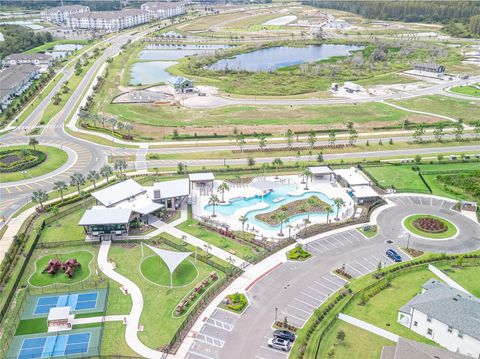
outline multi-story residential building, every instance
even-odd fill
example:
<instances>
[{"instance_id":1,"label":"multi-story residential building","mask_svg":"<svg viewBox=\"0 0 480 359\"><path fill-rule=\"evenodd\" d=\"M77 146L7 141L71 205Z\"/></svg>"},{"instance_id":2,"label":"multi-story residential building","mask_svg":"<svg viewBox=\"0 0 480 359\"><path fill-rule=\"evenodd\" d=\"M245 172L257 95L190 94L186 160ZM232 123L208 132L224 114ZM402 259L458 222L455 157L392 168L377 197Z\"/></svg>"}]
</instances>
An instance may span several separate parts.
<instances>
[{"instance_id":1,"label":"multi-story residential building","mask_svg":"<svg viewBox=\"0 0 480 359\"><path fill-rule=\"evenodd\" d=\"M175 2L169 2L160 1L156 2L148 2L141 5L141 10L147 11L151 19L162 19L169 18L184 14L186 11L186 2L181 1Z\"/></svg>"},{"instance_id":2,"label":"multi-story residential building","mask_svg":"<svg viewBox=\"0 0 480 359\"><path fill-rule=\"evenodd\" d=\"M21 65L11 66L6 68L0 72L0 110L4 110L11 102L13 98L20 95L30 86L32 81L39 76L39 69L37 66L30 64L19 64Z\"/></svg>"},{"instance_id":3,"label":"multi-story residential building","mask_svg":"<svg viewBox=\"0 0 480 359\"><path fill-rule=\"evenodd\" d=\"M88 13L91 9L87 6L77 5L69 5L65 6L57 7L46 9L41 12L41 17L43 21L47 22L58 23L62 23L66 22L69 17L74 14L84 13Z\"/></svg>"},{"instance_id":4,"label":"multi-story residential building","mask_svg":"<svg viewBox=\"0 0 480 359\"><path fill-rule=\"evenodd\" d=\"M14 53L16 54L11 54L2 59L2 65L5 67L14 66L22 64L30 64L39 67L41 73L46 71L51 64L52 64L53 60L52 56L44 54L38 53L31 53L33 54L25 53Z\"/></svg>"},{"instance_id":5,"label":"multi-story residential building","mask_svg":"<svg viewBox=\"0 0 480 359\"><path fill-rule=\"evenodd\" d=\"M451 351L476 358L480 358L480 299L437 280L432 279L423 285L421 294L417 295L398 311L398 322L419 334L435 342Z\"/></svg>"},{"instance_id":6,"label":"multi-story residential building","mask_svg":"<svg viewBox=\"0 0 480 359\"><path fill-rule=\"evenodd\" d=\"M74 29L83 29L98 30L115 31L143 24L149 21L148 13L145 11L137 9L125 9L121 11L111 11L93 12L74 14L67 19L67 26Z\"/></svg>"}]
</instances>

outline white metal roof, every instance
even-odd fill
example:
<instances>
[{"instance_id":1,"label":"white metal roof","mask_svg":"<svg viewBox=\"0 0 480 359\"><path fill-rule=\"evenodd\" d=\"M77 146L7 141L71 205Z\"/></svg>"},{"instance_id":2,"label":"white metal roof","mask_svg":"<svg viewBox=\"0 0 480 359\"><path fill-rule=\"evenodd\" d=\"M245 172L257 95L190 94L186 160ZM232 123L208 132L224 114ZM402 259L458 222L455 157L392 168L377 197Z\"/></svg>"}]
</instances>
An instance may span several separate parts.
<instances>
[{"instance_id":1,"label":"white metal roof","mask_svg":"<svg viewBox=\"0 0 480 359\"><path fill-rule=\"evenodd\" d=\"M92 193L92 196L104 205L106 206L110 206L129 198L130 198L146 191L142 186L132 179L127 180L98 191Z\"/></svg>"},{"instance_id":2,"label":"white metal roof","mask_svg":"<svg viewBox=\"0 0 480 359\"><path fill-rule=\"evenodd\" d=\"M86 211L80 221L78 225L90 225L113 224L125 224L129 222L132 210L127 208L103 208L95 207L91 209Z\"/></svg>"},{"instance_id":3,"label":"white metal roof","mask_svg":"<svg viewBox=\"0 0 480 359\"><path fill-rule=\"evenodd\" d=\"M352 167L348 169L339 169L334 171L334 173L340 176L347 182L349 186L356 186L369 185L370 181L363 175L361 171L353 167Z\"/></svg>"},{"instance_id":4,"label":"white metal roof","mask_svg":"<svg viewBox=\"0 0 480 359\"><path fill-rule=\"evenodd\" d=\"M379 195L378 194L372 187L368 186L353 186L352 189L353 193L356 198L365 198L376 197Z\"/></svg>"},{"instance_id":5,"label":"white metal roof","mask_svg":"<svg viewBox=\"0 0 480 359\"><path fill-rule=\"evenodd\" d=\"M159 256L166 264L169 269L170 273L173 273L183 260L190 256L192 252L182 252L170 251L161 249L145 244L149 248Z\"/></svg>"},{"instance_id":6,"label":"white metal roof","mask_svg":"<svg viewBox=\"0 0 480 359\"><path fill-rule=\"evenodd\" d=\"M309 169L312 173L314 175L333 174L334 174L334 172L330 167L326 166L312 166L314 167L309 167Z\"/></svg>"},{"instance_id":7,"label":"white metal roof","mask_svg":"<svg viewBox=\"0 0 480 359\"><path fill-rule=\"evenodd\" d=\"M136 196L133 198L125 200L115 205L115 208L126 208L131 210L134 212L142 214L149 214L164 207L164 205L159 203L153 202L153 189L150 187L146 188L146 192Z\"/></svg>"},{"instance_id":8,"label":"white metal roof","mask_svg":"<svg viewBox=\"0 0 480 359\"><path fill-rule=\"evenodd\" d=\"M68 318L71 312L71 308L67 306L63 307L52 307L49 311L48 317L48 321L55 320L69 319Z\"/></svg>"},{"instance_id":9,"label":"white metal roof","mask_svg":"<svg viewBox=\"0 0 480 359\"><path fill-rule=\"evenodd\" d=\"M285 186L285 184L280 183L267 180L264 178L260 177L251 182L251 186L257 189L257 190L265 192L266 191L272 190L279 187Z\"/></svg>"},{"instance_id":10,"label":"white metal roof","mask_svg":"<svg viewBox=\"0 0 480 359\"><path fill-rule=\"evenodd\" d=\"M198 182L207 181L213 181L215 178L213 173L211 172L208 172L204 173L193 173L189 174L189 177L190 181L200 181Z\"/></svg>"},{"instance_id":11,"label":"white metal roof","mask_svg":"<svg viewBox=\"0 0 480 359\"><path fill-rule=\"evenodd\" d=\"M168 181L154 183L154 192L160 191L160 197L156 196L155 197L156 200L163 199L188 196L190 193L190 181L187 177L183 179L180 179Z\"/></svg>"}]
</instances>

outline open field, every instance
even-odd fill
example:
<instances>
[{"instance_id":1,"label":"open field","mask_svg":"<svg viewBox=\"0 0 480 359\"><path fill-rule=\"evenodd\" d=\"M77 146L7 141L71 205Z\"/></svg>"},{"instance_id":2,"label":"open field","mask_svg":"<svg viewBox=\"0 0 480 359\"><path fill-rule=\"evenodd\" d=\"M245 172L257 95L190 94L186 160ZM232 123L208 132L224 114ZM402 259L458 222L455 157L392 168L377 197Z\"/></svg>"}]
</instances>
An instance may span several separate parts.
<instances>
[{"instance_id":1,"label":"open field","mask_svg":"<svg viewBox=\"0 0 480 359\"><path fill-rule=\"evenodd\" d=\"M480 89L477 88L478 84L472 84L474 85L464 86L459 86L451 88L450 91L453 92L465 95L477 97L480 97Z\"/></svg>"},{"instance_id":2,"label":"open field","mask_svg":"<svg viewBox=\"0 0 480 359\"><path fill-rule=\"evenodd\" d=\"M85 40L75 40L65 39L63 40L57 40L43 44L43 45L36 47L26 51L26 53L38 53L47 51L51 49L56 45L61 44L70 44L87 45L89 41Z\"/></svg>"},{"instance_id":3,"label":"open field","mask_svg":"<svg viewBox=\"0 0 480 359\"><path fill-rule=\"evenodd\" d=\"M181 134L230 134L233 126L237 128L238 132L250 133L257 132L266 132L283 133L289 128L295 131L308 131L312 129L343 128L347 121L353 121L357 126L357 130L365 130L388 125L398 125L405 121L431 123L439 120L430 116L408 113L380 103L369 103L354 105L306 106L231 106L212 109L191 109L182 107L132 104L108 104L106 110L123 121L131 122L134 126L133 135L145 138L162 138L166 136L171 136L175 129Z\"/></svg>"},{"instance_id":4,"label":"open field","mask_svg":"<svg viewBox=\"0 0 480 359\"><path fill-rule=\"evenodd\" d=\"M467 122L476 122L480 117L480 102L476 101L471 101L438 95L431 95L429 96L425 96L399 101L388 101L394 104L414 110L430 112L451 117L457 119L462 119Z\"/></svg>"},{"instance_id":5,"label":"open field","mask_svg":"<svg viewBox=\"0 0 480 359\"><path fill-rule=\"evenodd\" d=\"M451 278L467 290L477 297L480 297L480 286L478 283L478 279L480 275L480 266L461 266L446 265L438 267L442 270Z\"/></svg>"},{"instance_id":6,"label":"open field","mask_svg":"<svg viewBox=\"0 0 480 359\"><path fill-rule=\"evenodd\" d=\"M25 176L22 172L2 173L0 176L0 183L16 181L22 180L26 178L35 177L43 175L52 171L62 166L67 161L68 157L67 153L59 148L48 146L37 145L36 148L38 150L45 153L47 157L45 161L38 165L34 167L30 168L26 170L27 174ZM33 148L30 146L12 146L8 147L3 147L2 150L10 149Z\"/></svg>"}]
</instances>

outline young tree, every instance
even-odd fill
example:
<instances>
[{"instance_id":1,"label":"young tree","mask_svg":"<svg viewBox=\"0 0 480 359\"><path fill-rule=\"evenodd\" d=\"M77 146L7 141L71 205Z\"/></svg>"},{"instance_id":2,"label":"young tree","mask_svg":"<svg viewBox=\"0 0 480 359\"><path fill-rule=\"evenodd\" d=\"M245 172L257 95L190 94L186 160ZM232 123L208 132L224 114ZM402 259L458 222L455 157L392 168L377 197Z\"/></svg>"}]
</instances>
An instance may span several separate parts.
<instances>
[{"instance_id":1,"label":"young tree","mask_svg":"<svg viewBox=\"0 0 480 359\"><path fill-rule=\"evenodd\" d=\"M423 141L423 137L425 133L425 128L422 126L424 125L421 125L417 126L413 134L414 142L418 143L422 143Z\"/></svg>"},{"instance_id":2,"label":"young tree","mask_svg":"<svg viewBox=\"0 0 480 359\"><path fill-rule=\"evenodd\" d=\"M282 164L283 166L283 162L280 158L276 158L272 161L272 165L276 168L276 174L275 178L278 179L278 169Z\"/></svg>"},{"instance_id":3,"label":"young tree","mask_svg":"<svg viewBox=\"0 0 480 359\"><path fill-rule=\"evenodd\" d=\"M288 148L292 149L292 144L294 135L293 131L290 129L288 129L285 136L286 136L287 144Z\"/></svg>"},{"instance_id":4,"label":"young tree","mask_svg":"<svg viewBox=\"0 0 480 359\"><path fill-rule=\"evenodd\" d=\"M223 203L225 202L224 197L225 192L230 190L230 188L226 182L222 182L219 186L218 185L217 192L221 193L222 197L222 198L221 202Z\"/></svg>"},{"instance_id":5,"label":"young tree","mask_svg":"<svg viewBox=\"0 0 480 359\"><path fill-rule=\"evenodd\" d=\"M333 208L329 205L328 204L325 208L326 214L327 212L327 217L326 222L329 223L329 218L330 214L334 213Z\"/></svg>"},{"instance_id":6,"label":"young tree","mask_svg":"<svg viewBox=\"0 0 480 359\"><path fill-rule=\"evenodd\" d=\"M34 137L30 137L29 140L29 146L32 146L33 150L36 150L36 145L40 144L39 143L39 141Z\"/></svg>"},{"instance_id":7,"label":"young tree","mask_svg":"<svg viewBox=\"0 0 480 359\"><path fill-rule=\"evenodd\" d=\"M114 164L114 169L118 171L119 171L121 176L123 175L123 169L124 171L127 167L127 164L125 160L123 159L117 159Z\"/></svg>"},{"instance_id":8,"label":"young tree","mask_svg":"<svg viewBox=\"0 0 480 359\"><path fill-rule=\"evenodd\" d=\"M334 203L337 208L336 214L336 218L338 221L339 217L338 217L340 209L345 203L343 199L338 197L334 199Z\"/></svg>"},{"instance_id":9,"label":"young tree","mask_svg":"<svg viewBox=\"0 0 480 359\"><path fill-rule=\"evenodd\" d=\"M87 175L87 180L91 181L93 184L95 190L96 188L96 183L100 176L98 172L94 170L91 170Z\"/></svg>"},{"instance_id":10,"label":"young tree","mask_svg":"<svg viewBox=\"0 0 480 359\"><path fill-rule=\"evenodd\" d=\"M305 186L304 190L308 190L308 182L309 178L313 175L309 168L308 167L304 169L303 174L303 175L305 179Z\"/></svg>"},{"instance_id":11,"label":"young tree","mask_svg":"<svg viewBox=\"0 0 480 359\"><path fill-rule=\"evenodd\" d=\"M278 222L279 220L280 228L280 232L277 234L280 236L284 236L283 229L283 224L288 221L287 213L286 212L282 210L276 215Z\"/></svg>"},{"instance_id":12,"label":"young tree","mask_svg":"<svg viewBox=\"0 0 480 359\"><path fill-rule=\"evenodd\" d=\"M85 179L82 173L78 172L74 172L70 177L70 186L78 188L77 189L79 195L80 193L80 186L84 185L85 183Z\"/></svg>"},{"instance_id":13,"label":"young tree","mask_svg":"<svg viewBox=\"0 0 480 359\"><path fill-rule=\"evenodd\" d=\"M109 178L113 173L112 167L110 165L106 164L107 165L102 166L100 170L100 175L106 178L106 181L108 184Z\"/></svg>"},{"instance_id":14,"label":"young tree","mask_svg":"<svg viewBox=\"0 0 480 359\"><path fill-rule=\"evenodd\" d=\"M212 207L212 217L216 217L215 209L217 204L219 203L219 199L217 195L213 194L209 199L208 205L209 203Z\"/></svg>"},{"instance_id":15,"label":"young tree","mask_svg":"<svg viewBox=\"0 0 480 359\"><path fill-rule=\"evenodd\" d=\"M247 159L247 165L250 166L254 166L255 164L256 163L254 158L250 157Z\"/></svg>"},{"instance_id":16,"label":"young tree","mask_svg":"<svg viewBox=\"0 0 480 359\"><path fill-rule=\"evenodd\" d=\"M477 140L480 136L480 121L476 121L474 125L474 127L473 131L475 140Z\"/></svg>"},{"instance_id":17,"label":"young tree","mask_svg":"<svg viewBox=\"0 0 480 359\"><path fill-rule=\"evenodd\" d=\"M58 181L54 183L54 185L53 189L59 192L61 197L61 201L63 202L64 201L63 194L68 188L67 184L63 181Z\"/></svg>"},{"instance_id":18,"label":"young tree","mask_svg":"<svg viewBox=\"0 0 480 359\"><path fill-rule=\"evenodd\" d=\"M442 142L442 141L444 134L444 127L442 123L440 122L435 128L433 131L433 134L437 142Z\"/></svg>"},{"instance_id":19,"label":"young tree","mask_svg":"<svg viewBox=\"0 0 480 359\"><path fill-rule=\"evenodd\" d=\"M331 131L330 129L329 136L329 144L333 146L335 145L336 139L336 133L334 129L332 129Z\"/></svg>"},{"instance_id":20,"label":"young tree","mask_svg":"<svg viewBox=\"0 0 480 359\"><path fill-rule=\"evenodd\" d=\"M310 130L309 134L308 135L308 142L310 146L311 150L314 147L317 140L316 135L314 130Z\"/></svg>"},{"instance_id":21,"label":"young tree","mask_svg":"<svg viewBox=\"0 0 480 359\"><path fill-rule=\"evenodd\" d=\"M456 124L454 133L456 141L461 141L464 133L464 125L463 120L460 119Z\"/></svg>"},{"instance_id":22,"label":"young tree","mask_svg":"<svg viewBox=\"0 0 480 359\"><path fill-rule=\"evenodd\" d=\"M238 133L235 139L236 139L237 147L238 145L242 154L243 152L243 147L244 147L246 143L244 134L242 133Z\"/></svg>"},{"instance_id":23,"label":"young tree","mask_svg":"<svg viewBox=\"0 0 480 359\"><path fill-rule=\"evenodd\" d=\"M243 215L239 217L239 220L242 224L242 232L244 232L244 228L245 224L248 220L247 216Z\"/></svg>"},{"instance_id":24,"label":"young tree","mask_svg":"<svg viewBox=\"0 0 480 359\"><path fill-rule=\"evenodd\" d=\"M422 158L421 155L417 154L414 158L415 163L417 163L417 164L421 162Z\"/></svg>"},{"instance_id":25,"label":"young tree","mask_svg":"<svg viewBox=\"0 0 480 359\"><path fill-rule=\"evenodd\" d=\"M342 330L340 330L337 332L336 339L340 342L344 341L344 340L346 336L344 331Z\"/></svg>"},{"instance_id":26,"label":"young tree","mask_svg":"<svg viewBox=\"0 0 480 359\"><path fill-rule=\"evenodd\" d=\"M323 154L321 151L317 156L317 162L321 163L325 161L324 160Z\"/></svg>"},{"instance_id":27,"label":"young tree","mask_svg":"<svg viewBox=\"0 0 480 359\"><path fill-rule=\"evenodd\" d=\"M356 129L352 128L349 133L349 144L353 146L355 143L358 137L358 133Z\"/></svg>"},{"instance_id":28,"label":"young tree","mask_svg":"<svg viewBox=\"0 0 480 359\"><path fill-rule=\"evenodd\" d=\"M47 201L48 199L48 195L46 191L40 189L35 191L32 194L32 201L39 204L40 205L40 209L43 213L44 210L44 206L43 203Z\"/></svg>"},{"instance_id":29,"label":"young tree","mask_svg":"<svg viewBox=\"0 0 480 359\"><path fill-rule=\"evenodd\" d=\"M267 142L266 137L264 134L260 134L262 135L259 135L258 139L259 141L258 145L261 151L263 151L266 147L267 145L266 140Z\"/></svg>"}]
</instances>

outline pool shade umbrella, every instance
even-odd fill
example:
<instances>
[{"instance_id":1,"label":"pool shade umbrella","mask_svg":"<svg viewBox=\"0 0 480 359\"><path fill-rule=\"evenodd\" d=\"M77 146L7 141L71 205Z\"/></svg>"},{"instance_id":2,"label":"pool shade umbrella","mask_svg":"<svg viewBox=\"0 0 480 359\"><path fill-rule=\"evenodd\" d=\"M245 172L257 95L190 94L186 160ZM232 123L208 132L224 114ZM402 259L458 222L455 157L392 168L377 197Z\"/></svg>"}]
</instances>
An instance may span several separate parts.
<instances>
[{"instance_id":1,"label":"pool shade umbrella","mask_svg":"<svg viewBox=\"0 0 480 359\"><path fill-rule=\"evenodd\" d=\"M188 257L193 253L191 252L182 252L170 251L161 249L145 244L149 248L159 256L166 264L170 272L170 289L173 285L172 278L173 273L180 264Z\"/></svg>"}]
</instances>

